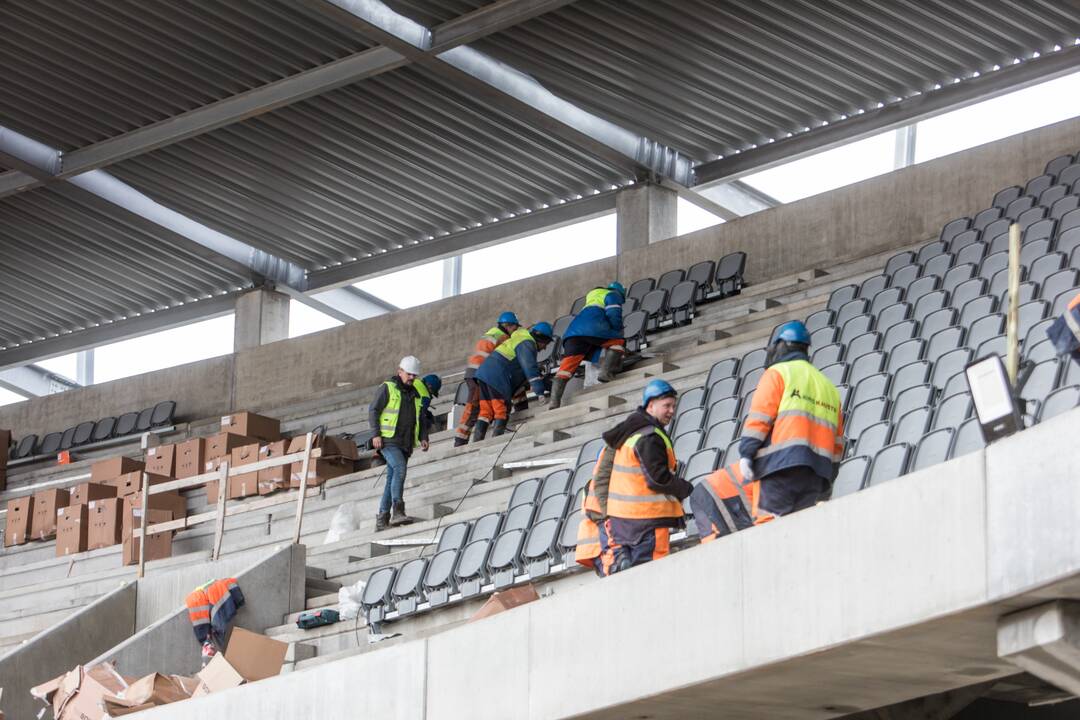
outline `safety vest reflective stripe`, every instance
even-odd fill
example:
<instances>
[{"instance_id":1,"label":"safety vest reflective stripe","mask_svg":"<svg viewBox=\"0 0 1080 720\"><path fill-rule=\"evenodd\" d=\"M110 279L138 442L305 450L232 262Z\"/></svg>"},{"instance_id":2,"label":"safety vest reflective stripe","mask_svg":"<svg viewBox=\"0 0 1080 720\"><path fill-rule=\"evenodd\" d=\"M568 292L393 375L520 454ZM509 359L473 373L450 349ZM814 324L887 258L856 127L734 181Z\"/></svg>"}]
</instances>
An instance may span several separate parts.
<instances>
[{"instance_id":1,"label":"safety vest reflective stripe","mask_svg":"<svg viewBox=\"0 0 1080 720\"><path fill-rule=\"evenodd\" d=\"M795 447L804 447L815 454L819 455L826 458L833 459L835 454L833 450L816 447L808 440L801 438L793 438L780 443L772 443L762 448L757 452L756 457L761 458Z\"/></svg>"},{"instance_id":2,"label":"safety vest reflective stripe","mask_svg":"<svg viewBox=\"0 0 1080 720\"><path fill-rule=\"evenodd\" d=\"M387 380L384 384L388 391L388 399L386 405L380 414L380 435L385 438L392 438L396 433L402 397L402 393L395 382ZM413 401L415 406L414 423L414 442L419 446L419 427L422 403L419 389L417 387L417 396ZM423 384L418 379L416 383Z\"/></svg>"},{"instance_id":3,"label":"safety vest reflective stripe","mask_svg":"<svg viewBox=\"0 0 1080 720\"><path fill-rule=\"evenodd\" d=\"M836 423L826 418L819 417L811 413L801 410L786 410L778 413L776 420L778 422L783 419L790 417L796 417L805 419L810 422L824 426L829 430L834 433L836 432Z\"/></svg>"},{"instance_id":4,"label":"safety vest reflective stripe","mask_svg":"<svg viewBox=\"0 0 1080 720\"><path fill-rule=\"evenodd\" d=\"M719 497L711 482L705 481L704 484L706 490L713 500L714 504L726 523L729 531L734 533L737 529L737 526L726 505L721 497ZM751 510L747 508L748 514Z\"/></svg>"},{"instance_id":5,"label":"safety vest reflective stripe","mask_svg":"<svg viewBox=\"0 0 1080 720\"><path fill-rule=\"evenodd\" d=\"M483 362L501 343L505 341L508 337L499 327L493 327L480 337L475 346L475 350L468 360L468 368L477 369Z\"/></svg>"},{"instance_id":6,"label":"safety vest reflective stripe","mask_svg":"<svg viewBox=\"0 0 1080 720\"><path fill-rule=\"evenodd\" d=\"M753 405L757 408L749 413L744 432L745 436L764 439L760 433L765 432L769 443L758 450L756 457L762 458L793 447L805 447L815 455L839 462L843 447L840 438L839 394L834 385L804 359L775 364L766 372L779 374L780 383L772 382L766 386L781 396L766 397L763 393L755 393ZM776 416L771 417L760 408L776 406Z\"/></svg>"},{"instance_id":7,"label":"safety vest reflective stripe","mask_svg":"<svg viewBox=\"0 0 1080 720\"><path fill-rule=\"evenodd\" d=\"M676 461L671 441L663 430L650 426L626 440L615 455L607 499L607 514L612 517L631 519L679 518L683 516L682 502L666 494L655 492L648 486L645 475L635 448L640 439L650 433L658 434L666 445L669 472L675 472Z\"/></svg>"},{"instance_id":8,"label":"safety vest reflective stripe","mask_svg":"<svg viewBox=\"0 0 1080 720\"><path fill-rule=\"evenodd\" d=\"M632 495L627 495L619 493L609 493L609 506L612 499L619 501L630 503L652 503L661 500L665 500L673 502L678 502L678 500L672 496L664 494L656 493L648 496Z\"/></svg>"}]
</instances>

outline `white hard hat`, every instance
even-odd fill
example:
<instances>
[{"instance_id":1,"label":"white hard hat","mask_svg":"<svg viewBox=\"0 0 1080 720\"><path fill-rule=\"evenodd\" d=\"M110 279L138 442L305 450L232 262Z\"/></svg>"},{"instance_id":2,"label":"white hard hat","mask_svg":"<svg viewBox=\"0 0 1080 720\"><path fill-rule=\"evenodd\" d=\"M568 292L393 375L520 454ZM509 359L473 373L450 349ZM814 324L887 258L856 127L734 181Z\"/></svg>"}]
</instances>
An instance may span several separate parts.
<instances>
[{"instance_id":1,"label":"white hard hat","mask_svg":"<svg viewBox=\"0 0 1080 720\"><path fill-rule=\"evenodd\" d=\"M398 366L407 373L414 375L421 375L421 364L419 359L411 355L402 358Z\"/></svg>"}]
</instances>

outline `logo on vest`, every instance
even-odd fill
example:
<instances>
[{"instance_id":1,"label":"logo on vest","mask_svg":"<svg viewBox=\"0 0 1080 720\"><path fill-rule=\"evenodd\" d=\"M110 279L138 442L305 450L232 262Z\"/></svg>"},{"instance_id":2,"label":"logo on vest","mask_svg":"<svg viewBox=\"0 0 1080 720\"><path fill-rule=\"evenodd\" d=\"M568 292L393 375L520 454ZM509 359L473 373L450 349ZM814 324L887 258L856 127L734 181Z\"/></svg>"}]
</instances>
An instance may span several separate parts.
<instances>
[{"instance_id":1,"label":"logo on vest","mask_svg":"<svg viewBox=\"0 0 1080 720\"><path fill-rule=\"evenodd\" d=\"M793 399L797 399L811 403L826 410L833 412L837 411L836 407L828 403L803 394L798 388L792 388L789 397Z\"/></svg>"}]
</instances>

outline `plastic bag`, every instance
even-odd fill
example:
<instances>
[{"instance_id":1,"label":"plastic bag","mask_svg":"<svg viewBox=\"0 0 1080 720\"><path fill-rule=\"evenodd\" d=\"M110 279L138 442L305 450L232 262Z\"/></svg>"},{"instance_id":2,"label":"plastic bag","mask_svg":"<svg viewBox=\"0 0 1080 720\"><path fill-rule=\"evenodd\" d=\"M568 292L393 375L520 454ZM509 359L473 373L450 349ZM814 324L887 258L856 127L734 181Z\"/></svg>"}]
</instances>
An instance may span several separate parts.
<instances>
[{"instance_id":1,"label":"plastic bag","mask_svg":"<svg viewBox=\"0 0 1080 720\"><path fill-rule=\"evenodd\" d=\"M359 529L359 523L356 513L355 503L351 502L347 502L339 506L331 520L327 534L324 540L324 544L329 544L337 541L341 539L346 535Z\"/></svg>"},{"instance_id":2,"label":"plastic bag","mask_svg":"<svg viewBox=\"0 0 1080 720\"><path fill-rule=\"evenodd\" d=\"M364 581L360 580L352 585L341 587L338 592L338 612L341 620L353 620L359 615L361 608L361 601L365 585Z\"/></svg>"}]
</instances>

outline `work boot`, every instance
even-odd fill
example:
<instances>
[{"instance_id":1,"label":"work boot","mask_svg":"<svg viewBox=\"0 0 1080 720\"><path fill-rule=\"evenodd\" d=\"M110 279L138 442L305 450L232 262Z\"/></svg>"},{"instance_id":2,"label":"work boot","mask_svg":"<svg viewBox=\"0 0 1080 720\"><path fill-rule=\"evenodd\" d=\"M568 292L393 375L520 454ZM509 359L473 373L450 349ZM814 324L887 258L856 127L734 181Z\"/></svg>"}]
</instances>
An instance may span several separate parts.
<instances>
[{"instance_id":1,"label":"work boot","mask_svg":"<svg viewBox=\"0 0 1080 720\"><path fill-rule=\"evenodd\" d=\"M455 437L454 442L454 447L460 447L468 444L469 440L468 438Z\"/></svg>"},{"instance_id":2,"label":"work boot","mask_svg":"<svg viewBox=\"0 0 1080 720\"><path fill-rule=\"evenodd\" d=\"M605 383L610 382L615 379L615 374L621 370L621 362L623 353L614 351L609 349L604 351L600 361L600 366L597 378L600 382Z\"/></svg>"},{"instance_id":3,"label":"work boot","mask_svg":"<svg viewBox=\"0 0 1080 720\"><path fill-rule=\"evenodd\" d=\"M390 521L390 512L378 513L376 517L376 532L385 530L389 527Z\"/></svg>"},{"instance_id":4,"label":"work boot","mask_svg":"<svg viewBox=\"0 0 1080 720\"><path fill-rule=\"evenodd\" d=\"M492 437L500 436L505 433L507 426L507 419L496 419L492 426Z\"/></svg>"},{"instance_id":5,"label":"work boot","mask_svg":"<svg viewBox=\"0 0 1080 720\"><path fill-rule=\"evenodd\" d=\"M475 426L472 437L473 441L479 442L485 439L489 425L488 421L478 420Z\"/></svg>"},{"instance_id":6,"label":"work boot","mask_svg":"<svg viewBox=\"0 0 1080 720\"><path fill-rule=\"evenodd\" d=\"M567 379L559 377L556 377L552 384L549 405L549 409L556 409L560 407L562 403L562 397L565 391L567 384Z\"/></svg>"},{"instance_id":7,"label":"work boot","mask_svg":"<svg viewBox=\"0 0 1080 720\"><path fill-rule=\"evenodd\" d=\"M404 501L393 503L391 518L389 522L390 526L396 526L413 523L414 519L406 515Z\"/></svg>"}]
</instances>

